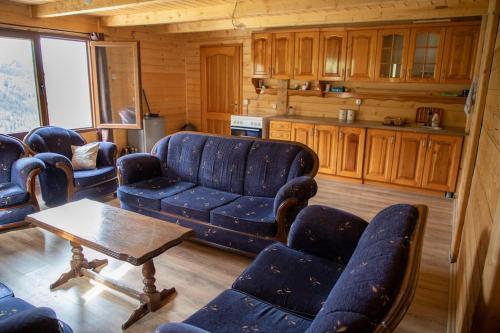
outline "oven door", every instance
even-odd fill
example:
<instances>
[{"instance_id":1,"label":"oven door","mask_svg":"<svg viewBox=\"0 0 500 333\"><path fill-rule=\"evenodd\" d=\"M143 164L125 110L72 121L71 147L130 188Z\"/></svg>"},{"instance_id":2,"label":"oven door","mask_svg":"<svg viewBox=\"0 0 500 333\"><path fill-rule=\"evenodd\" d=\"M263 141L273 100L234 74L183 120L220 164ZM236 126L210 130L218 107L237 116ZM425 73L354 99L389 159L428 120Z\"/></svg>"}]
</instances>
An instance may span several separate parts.
<instances>
[{"instance_id":1,"label":"oven door","mask_svg":"<svg viewBox=\"0 0 500 333\"><path fill-rule=\"evenodd\" d=\"M262 129L254 128L238 127L232 126L231 129L231 135L236 136L250 137L257 138L262 138Z\"/></svg>"}]
</instances>

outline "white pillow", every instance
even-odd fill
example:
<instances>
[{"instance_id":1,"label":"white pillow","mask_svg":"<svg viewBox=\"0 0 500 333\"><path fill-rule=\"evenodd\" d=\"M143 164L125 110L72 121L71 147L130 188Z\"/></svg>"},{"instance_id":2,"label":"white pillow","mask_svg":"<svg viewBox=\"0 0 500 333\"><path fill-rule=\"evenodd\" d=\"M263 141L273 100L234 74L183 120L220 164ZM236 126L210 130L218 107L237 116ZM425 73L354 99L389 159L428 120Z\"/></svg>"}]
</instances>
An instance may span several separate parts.
<instances>
[{"instance_id":1,"label":"white pillow","mask_svg":"<svg viewBox=\"0 0 500 333\"><path fill-rule=\"evenodd\" d=\"M71 162L74 170L87 170L96 168L96 164L97 156L99 148L99 142L94 142L81 146L71 146L73 156Z\"/></svg>"}]
</instances>

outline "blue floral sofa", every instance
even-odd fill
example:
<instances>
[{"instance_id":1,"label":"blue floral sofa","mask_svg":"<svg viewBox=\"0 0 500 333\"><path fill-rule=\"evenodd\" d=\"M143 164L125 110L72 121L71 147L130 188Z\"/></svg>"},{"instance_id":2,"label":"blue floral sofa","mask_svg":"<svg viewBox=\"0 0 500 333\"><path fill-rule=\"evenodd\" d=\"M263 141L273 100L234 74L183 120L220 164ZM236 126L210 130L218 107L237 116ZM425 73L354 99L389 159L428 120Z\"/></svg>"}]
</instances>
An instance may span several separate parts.
<instances>
[{"instance_id":1,"label":"blue floral sofa","mask_svg":"<svg viewBox=\"0 0 500 333\"><path fill-rule=\"evenodd\" d=\"M72 333L71 328L66 324L58 320L56 314L52 309L43 307L36 307L21 299L15 297L12 291L0 282L0 332L7 333Z\"/></svg>"},{"instance_id":2,"label":"blue floral sofa","mask_svg":"<svg viewBox=\"0 0 500 333\"><path fill-rule=\"evenodd\" d=\"M316 194L317 185L313 178L318 170L318 160L316 154L306 146L297 143L186 132L180 132L164 138L155 145L151 154L138 153L120 157L117 163L120 183L117 193L122 208L134 211L188 227L194 230L196 238L200 241L251 254L255 254L276 240L286 241L286 234L297 213L307 205L309 199Z\"/></svg>"},{"instance_id":3,"label":"blue floral sofa","mask_svg":"<svg viewBox=\"0 0 500 333\"><path fill-rule=\"evenodd\" d=\"M52 207L74 200L103 196L115 192L118 184L115 164L116 160L117 148L115 144L110 142L100 142L95 170L74 170L71 163L72 153L71 146L81 146L87 143L84 138L74 131L54 126L45 126L30 131L24 139L34 155L45 163L46 169L40 175L40 185L43 200L47 206Z\"/></svg>"},{"instance_id":4,"label":"blue floral sofa","mask_svg":"<svg viewBox=\"0 0 500 333\"><path fill-rule=\"evenodd\" d=\"M336 332L389 332L394 330L405 314L412 300L416 288L427 210L426 206L394 205L383 210L373 218L369 224L360 218L339 210L323 206L310 206L301 211L291 228L287 245L276 243L264 249L234 283L231 289L225 291L182 323L168 323L157 328L156 333L186 333L289 332L323 333Z\"/></svg>"},{"instance_id":5,"label":"blue floral sofa","mask_svg":"<svg viewBox=\"0 0 500 333\"><path fill-rule=\"evenodd\" d=\"M39 210L39 206L36 197L34 189L36 176L45 169L44 163L40 160L32 157L28 157L27 149L21 141L15 138L6 135L0 134L0 231L20 227L27 224L24 220L25 216Z\"/></svg>"}]
</instances>

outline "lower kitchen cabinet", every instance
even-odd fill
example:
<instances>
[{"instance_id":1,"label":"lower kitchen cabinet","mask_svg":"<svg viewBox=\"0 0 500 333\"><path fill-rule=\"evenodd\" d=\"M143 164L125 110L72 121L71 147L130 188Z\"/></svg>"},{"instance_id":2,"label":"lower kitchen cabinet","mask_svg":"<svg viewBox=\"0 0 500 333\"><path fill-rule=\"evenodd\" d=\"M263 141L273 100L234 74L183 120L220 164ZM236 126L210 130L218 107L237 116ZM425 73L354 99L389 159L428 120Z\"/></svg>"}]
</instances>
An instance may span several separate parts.
<instances>
[{"instance_id":1,"label":"lower kitchen cabinet","mask_svg":"<svg viewBox=\"0 0 500 333\"><path fill-rule=\"evenodd\" d=\"M392 131L372 129L368 129L367 132L364 162L364 171L363 175L364 179L376 181L387 182L391 182L391 174L394 155L395 141L396 133Z\"/></svg>"},{"instance_id":2,"label":"lower kitchen cabinet","mask_svg":"<svg viewBox=\"0 0 500 333\"><path fill-rule=\"evenodd\" d=\"M314 129L315 125L306 123L292 123L291 130L291 135L290 137L291 141L295 141L304 144L314 150Z\"/></svg>"},{"instance_id":3,"label":"lower kitchen cabinet","mask_svg":"<svg viewBox=\"0 0 500 333\"><path fill-rule=\"evenodd\" d=\"M315 125L314 150L317 153L319 161L319 167L318 172L332 175L336 174L336 166L338 143L339 127L335 126L327 125Z\"/></svg>"},{"instance_id":4,"label":"lower kitchen cabinet","mask_svg":"<svg viewBox=\"0 0 500 333\"><path fill-rule=\"evenodd\" d=\"M366 128L343 127L339 127L339 140L337 158L337 170L336 175L353 178L362 178L363 165L364 149Z\"/></svg>"},{"instance_id":5,"label":"lower kitchen cabinet","mask_svg":"<svg viewBox=\"0 0 500 333\"><path fill-rule=\"evenodd\" d=\"M396 141L394 157L392 169L391 182L395 184L404 185L414 187L420 187L422 182L423 170L426 153L428 134L415 133L397 132L396 135Z\"/></svg>"}]
</instances>

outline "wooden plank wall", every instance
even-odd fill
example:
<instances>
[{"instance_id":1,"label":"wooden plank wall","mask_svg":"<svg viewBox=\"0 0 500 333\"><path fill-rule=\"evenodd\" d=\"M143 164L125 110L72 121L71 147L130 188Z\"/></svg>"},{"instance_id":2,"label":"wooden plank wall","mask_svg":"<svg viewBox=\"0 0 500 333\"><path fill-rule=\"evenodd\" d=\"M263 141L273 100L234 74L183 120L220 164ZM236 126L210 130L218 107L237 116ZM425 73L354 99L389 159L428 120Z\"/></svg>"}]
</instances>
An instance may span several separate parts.
<instances>
[{"instance_id":1,"label":"wooden plank wall","mask_svg":"<svg viewBox=\"0 0 500 333\"><path fill-rule=\"evenodd\" d=\"M500 328L498 321L500 312L498 297L500 290L500 260L498 231L500 226L500 161L500 29L498 29L492 66L479 144L479 149L472 182L471 192L466 213L461 245L457 262L452 267L453 288L452 293L455 297L451 303L456 306L454 321L450 323L452 332L497 332ZM496 236L492 236L491 230L496 230ZM474 321L474 314L476 309L480 309L477 313ZM489 326L492 322L495 326Z\"/></svg>"},{"instance_id":2,"label":"wooden plank wall","mask_svg":"<svg viewBox=\"0 0 500 333\"><path fill-rule=\"evenodd\" d=\"M277 112L272 108L272 104L277 102L277 95L257 95L251 81L251 31L227 30L225 31L194 33L184 34L186 42L186 74L187 114L188 120L200 128L201 122L200 87L200 64L199 49L201 45L243 44L243 80L242 99L249 99L248 111L253 115L273 115ZM444 125L464 127L466 119L463 109L463 105L458 105L414 102L410 101L404 102L396 101L364 100L357 119L368 120L381 120L388 115L405 117L414 120L416 108L420 106L431 106L445 108L444 119ZM310 96L289 96L289 104L294 107L295 114L300 115L326 117L337 117L339 108L348 108L357 109L354 99L325 98ZM460 90L465 87L459 85L415 84L405 83L397 85L397 89L419 90L423 91L436 90ZM346 86L363 88L394 89L395 85L379 83L357 83L345 83ZM269 80L271 85L278 85L276 80ZM292 81L291 84L302 83L299 81ZM244 105L242 113L246 112Z\"/></svg>"}]
</instances>

